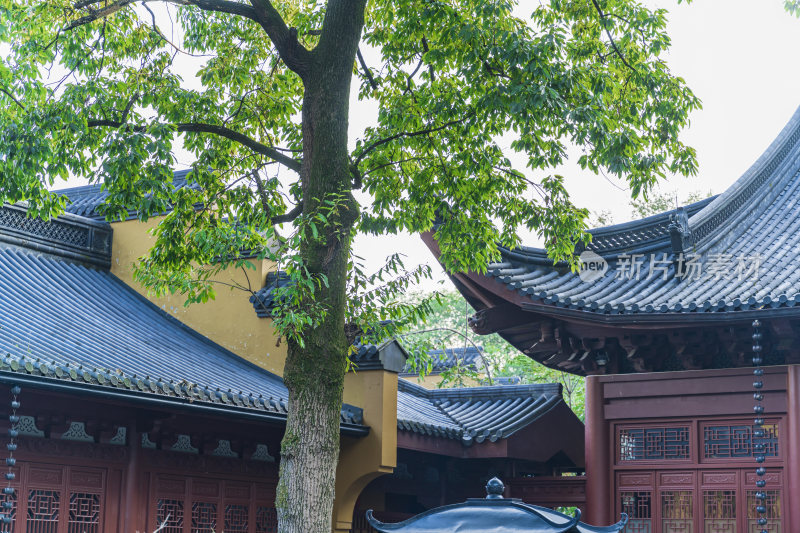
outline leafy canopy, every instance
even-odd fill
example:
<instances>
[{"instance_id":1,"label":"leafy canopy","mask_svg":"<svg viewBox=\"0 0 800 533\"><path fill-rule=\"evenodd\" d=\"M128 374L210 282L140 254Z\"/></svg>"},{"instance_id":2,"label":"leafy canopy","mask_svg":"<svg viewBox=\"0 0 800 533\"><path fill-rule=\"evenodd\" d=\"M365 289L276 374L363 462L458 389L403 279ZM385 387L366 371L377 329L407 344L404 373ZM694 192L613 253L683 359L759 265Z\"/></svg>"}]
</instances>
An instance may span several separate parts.
<instances>
[{"instance_id":1,"label":"leafy canopy","mask_svg":"<svg viewBox=\"0 0 800 533\"><path fill-rule=\"evenodd\" d=\"M157 242L140 270L140 278L158 290L184 290L193 301L213 296L212 276L222 268L247 265L239 253L243 248L278 261L297 282L284 297L286 308L277 321L280 331L294 336L317 320L309 302L327 280L305 272L298 250L301 243L322 239L345 195L317 199L319 208L301 215L303 157L303 80L287 66L264 31L263 10L274 6L266 0L175 0L168 2L121 0L0 0L0 95L0 201L28 201L33 214L52 215L64 208L64 200L47 191L57 180L77 175L102 184L109 193L105 213L110 220L124 217L132 207L143 220L172 208L156 230ZM382 233L435 231L447 269L481 271L497 254L496 245L517 246L517 228L526 227L542 234L553 258L571 260L575 241L589 239L583 228L588 212L572 204L557 171L573 147L580 151L580 166L625 177L634 196L646 195L658 178L668 173L694 174L696 153L677 138L699 101L663 61L669 43L664 10L649 10L633 0L553 0L530 7L511 0L373 0L368 3L360 57L353 70L360 100L377 102L377 121L356 134L349 162L355 189L361 189L357 232ZM316 47L328 3L313 0L285 0L273 4L301 48ZM403 273L396 284L350 305L351 320L379 319L384 305L425 269ZM172 187L172 173L178 149L188 151L193 161L188 187ZM354 294L362 294L376 282L351 262ZM400 305L383 317L407 316L414 312ZM404 272L396 257L382 273ZM275 223L292 224L289 229L277 233Z\"/></svg>"}]
</instances>

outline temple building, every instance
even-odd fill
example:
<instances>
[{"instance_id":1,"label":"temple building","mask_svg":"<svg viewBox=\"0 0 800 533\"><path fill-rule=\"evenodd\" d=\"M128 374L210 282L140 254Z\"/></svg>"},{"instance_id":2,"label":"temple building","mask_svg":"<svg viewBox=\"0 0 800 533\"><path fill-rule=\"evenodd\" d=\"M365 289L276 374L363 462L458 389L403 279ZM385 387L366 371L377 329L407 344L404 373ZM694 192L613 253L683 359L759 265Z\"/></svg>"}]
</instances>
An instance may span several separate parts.
<instances>
[{"instance_id":1,"label":"temple building","mask_svg":"<svg viewBox=\"0 0 800 533\"><path fill-rule=\"evenodd\" d=\"M6 483L14 491L0 496L9 531L48 533L159 532L164 533L266 533L278 530L274 502L288 394L281 378L286 352L271 328L269 291L283 279L271 263L253 258L254 270L223 273L257 289L252 293L220 290L214 302L186 307L181 296L152 297L134 281L132 265L151 246L150 230L160 217L141 223L132 212L128 219L107 224L97 210L105 195L97 185L62 191L71 201L66 214L49 221L27 217L25 205L0 205L0 360L1 450L10 464ZM582 473L584 467L583 424L564 403L559 385L472 387L442 391L408 373L406 352L395 340L378 345L363 345L353 357L358 371L347 374L340 428L342 438L332 530L340 533L371 531L364 514L368 507L380 518L405 517L440 504L461 501L465 495L479 494L487 480L498 473L508 480L509 494L537 491L547 494L551 505L583 505L583 483L559 484L561 472ZM474 353L440 360L440 367L468 357L474 363ZM177 173L175 184L184 187L187 173Z\"/></svg>"},{"instance_id":2,"label":"temple building","mask_svg":"<svg viewBox=\"0 0 800 533\"><path fill-rule=\"evenodd\" d=\"M476 310L470 325L479 334L495 333L544 366L586 376L586 519L593 523L611 523L621 511L630 515L627 532L713 531L719 533L761 530L757 524L756 449L764 450L767 531L800 532L800 271L797 266L800 240L800 110L759 159L727 191L715 197L673 211L592 231L592 243L579 252L583 268L577 273L549 260L544 251L536 248L500 249L501 259L484 273L453 274L452 282ZM764 376L756 378L764 397L764 436L753 435L752 321L762 322ZM435 254L439 253L433 232L422 237Z\"/></svg>"}]
</instances>

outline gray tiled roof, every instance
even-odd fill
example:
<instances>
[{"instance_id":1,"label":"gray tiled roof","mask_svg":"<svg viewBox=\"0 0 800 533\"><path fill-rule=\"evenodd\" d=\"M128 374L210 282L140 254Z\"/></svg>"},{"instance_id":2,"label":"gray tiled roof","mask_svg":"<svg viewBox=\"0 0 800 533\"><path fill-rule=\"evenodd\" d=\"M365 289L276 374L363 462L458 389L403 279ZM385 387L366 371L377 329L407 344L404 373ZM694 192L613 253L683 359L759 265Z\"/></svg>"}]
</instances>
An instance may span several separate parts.
<instances>
[{"instance_id":1,"label":"gray tiled roof","mask_svg":"<svg viewBox=\"0 0 800 533\"><path fill-rule=\"evenodd\" d=\"M253 305L258 317L262 318L271 317L274 310L277 304L277 289L282 288L292 283L290 276L281 270L276 272L269 272L266 277L265 285L250 297L250 301Z\"/></svg>"},{"instance_id":2,"label":"gray tiled roof","mask_svg":"<svg viewBox=\"0 0 800 533\"><path fill-rule=\"evenodd\" d=\"M431 369L429 374L437 374L460 365L474 371L479 371L483 370L483 351L482 347L470 346L466 348L447 348L443 350L431 350L427 352L431 359ZM409 362L403 372L403 375L418 375L419 372L415 372Z\"/></svg>"},{"instance_id":3,"label":"gray tiled roof","mask_svg":"<svg viewBox=\"0 0 800 533\"><path fill-rule=\"evenodd\" d=\"M703 269L701 276L676 276L677 250L673 249L667 227L673 211L642 220L595 230L595 242L590 246L610 264L605 277L585 283L575 274L554 266L542 250L524 247L514 250L501 249L502 261L489 266L487 274L528 300L522 307L532 311L543 311L547 308L563 308L565 313L576 311L597 314L626 315L694 313L735 312L757 309L800 306L800 271L797 267L800 249L800 109L779 136L746 173L724 193L687 208L689 237L686 254L696 254ZM637 279L627 267L634 254L643 254L641 272ZM650 270L651 253L657 261L664 259L663 269ZM759 257L761 262L755 273L746 271L758 262ZM737 265L745 270L737 275ZM721 272L710 270L721 266Z\"/></svg>"},{"instance_id":4,"label":"gray tiled roof","mask_svg":"<svg viewBox=\"0 0 800 533\"><path fill-rule=\"evenodd\" d=\"M196 405L217 404L254 410L285 417L288 392L281 378L248 362L197 333L151 303L105 269L92 267L48 253L42 253L18 245L0 244L0 375L7 380L15 375L38 378L43 384L68 381L89 386L122 389L134 393L143 392L180 402L189 401ZM361 424L361 410L347 407L342 412L342 425ZM26 224L50 224L41 220L27 219Z\"/></svg>"},{"instance_id":5,"label":"gray tiled roof","mask_svg":"<svg viewBox=\"0 0 800 533\"><path fill-rule=\"evenodd\" d=\"M91 184L93 185L82 186L54 191L69 198L69 203L66 208L66 212L94 220L101 221L105 221L105 216L98 211L98 207L102 205L108 196L108 193L103 189L101 184ZM186 177L190 171L189 169L174 172L173 183L178 188L186 186L187 182ZM135 218L135 211L129 211L129 218Z\"/></svg>"},{"instance_id":6,"label":"gray tiled roof","mask_svg":"<svg viewBox=\"0 0 800 533\"><path fill-rule=\"evenodd\" d=\"M561 388L558 384L476 387L429 390L401 378L398 387L398 429L437 437L461 440L466 445L487 440L494 442L502 438L506 438L532 423L562 402Z\"/></svg>"}]
</instances>

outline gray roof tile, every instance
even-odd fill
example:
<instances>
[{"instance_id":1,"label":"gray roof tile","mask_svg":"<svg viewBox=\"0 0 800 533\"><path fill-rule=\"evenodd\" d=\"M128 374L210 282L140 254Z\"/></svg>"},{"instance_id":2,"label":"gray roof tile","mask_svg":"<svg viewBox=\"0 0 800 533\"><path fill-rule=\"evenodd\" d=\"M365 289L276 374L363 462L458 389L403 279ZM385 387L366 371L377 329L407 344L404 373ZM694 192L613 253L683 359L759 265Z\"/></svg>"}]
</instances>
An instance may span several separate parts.
<instances>
[{"instance_id":1,"label":"gray roof tile","mask_svg":"<svg viewBox=\"0 0 800 533\"><path fill-rule=\"evenodd\" d=\"M488 275L530 299L530 310L540 309L544 306L564 307L595 314L657 314L670 315L689 312L716 313L800 305L800 269L795 268L800 257L800 219L797 215L800 204L800 109L764 154L735 184L722 194L687 207L688 225L694 245L686 252L697 255L703 269L702 276L691 279L679 276L675 262L679 257L672 248L668 227L672 212L655 215L642 220L593 230L594 239L589 248L601 255L609 264L609 270L601 279L587 282L561 267L554 267L543 250L523 247L513 250L501 249L502 261L489 265ZM641 275L637 278L618 275L633 254L644 254ZM762 260L756 275L737 275L736 267L740 260L748 267L757 256ZM661 270L649 268L653 254L656 260L666 259L666 279ZM716 260L725 264L719 276L710 270Z\"/></svg>"},{"instance_id":2,"label":"gray roof tile","mask_svg":"<svg viewBox=\"0 0 800 533\"><path fill-rule=\"evenodd\" d=\"M105 215L100 213L98 208L103 204L108 196L108 194L103 188L101 184L91 184L93 185L82 186L54 191L67 197L69 202L66 208L67 213L78 215L87 218L98 221L105 221ZM174 172L173 184L177 187L183 187L187 185L187 175L192 171L188 169ZM130 209L128 219L136 218L136 212Z\"/></svg>"},{"instance_id":3,"label":"gray roof tile","mask_svg":"<svg viewBox=\"0 0 800 533\"><path fill-rule=\"evenodd\" d=\"M398 429L436 437L460 440L466 445L487 440L493 442L511 435L534 422L562 402L561 389L559 384L510 385L429 390L401 378L398 389Z\"/></svg>"},{"instance_id":4,"label":"gray roof tile","mask_svg":"<svg viewBox=\"0 0 800 533\"><path fill-rule=\"evenodd\" d=\"M478 347L470 346L465 348L447 348L443 350L431 350L427 352L431 359L431 369L429 374L437 374L453 368L460 365L474 371L480 371L484 369L483 354L483 347ZM420 373L414 371L409 362L401 375L417 375Z\"/></svg>"},{"instance_id":5,"label":"gray roof tile","mask_svg":"<svg viewBox=\"0 0 800 533\"><path fill-rule=\"evenodd\" d=\"M174 398L244 407L285 416L288 392L281 378L248 362L199 334L151 303L106 270L19 246L4 244L0 238L0 350L4 358L0 361L0 374L25 374L46 380L64 380L133 391L137 390ZM360 409L347 408L342 411L342 424L361 423ZM50 224L36 219L28 219L27 224Z\"/></svg>"}]
</instances>

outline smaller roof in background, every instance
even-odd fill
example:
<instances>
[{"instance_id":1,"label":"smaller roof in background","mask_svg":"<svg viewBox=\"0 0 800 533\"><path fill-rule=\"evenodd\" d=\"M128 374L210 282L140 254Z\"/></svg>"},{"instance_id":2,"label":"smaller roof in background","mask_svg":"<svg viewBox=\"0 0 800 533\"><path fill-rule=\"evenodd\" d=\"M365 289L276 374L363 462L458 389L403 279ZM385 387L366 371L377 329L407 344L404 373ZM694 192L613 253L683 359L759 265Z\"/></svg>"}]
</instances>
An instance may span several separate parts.
<instances>
[{"instance_id":1,"label":"smaller roof in background","mask_svg":"<svg viewBox=\"0 0 800 533\"><path fill-rule=\"evenodd\" d=\"M459 440L465 445L487 441L494 442L502 438L506 438L535 421L563 402L560 384L536 384L530 385L447 388L430 390L402 379L398 383L398 429L436 437Z\"/></svg>"},{"instance_id":2,"label":"smaller roof in background","mask_svg":"<svg viewBox=\"0 0 800 533\"><path fill-rule=\"evenodd\" d=\"M105 221L105 215L100 213L98 209L105 201L108 197L108 193L100 183L52 191L68 198L69 202L66 208L66 212L77 215L97 221ZM191 172L191 168L185 170L175 171L173 175L173 185L178 188L184 187L188 184L187 175ZM136 212L130 209L128 219L136 217Z\"/></svg>"},{"instance_id":3,"label":"smaller roof in background","mask_svg":"<svg viewBox=\"0 0 800 533\"><path fill-rule=\"evenodd\" d=\"M484 365L483 356L484 352L482 346L470 346L465 348L461 347L450 348L435 350L431 350L427 352L431 359L431 370L426 374L431 375L439 374L447 370L460 366L469 370L478 372L484 370ZM419 375L419 371L414 369L409 361L400 376L414 376Z\"/></svg>"}]
</instances>

